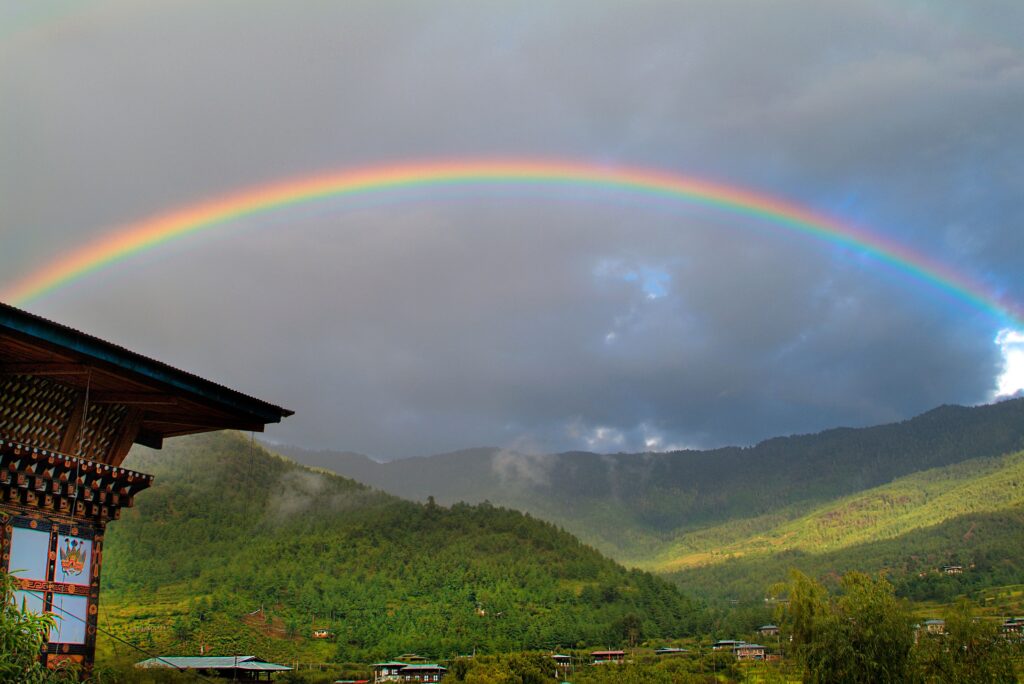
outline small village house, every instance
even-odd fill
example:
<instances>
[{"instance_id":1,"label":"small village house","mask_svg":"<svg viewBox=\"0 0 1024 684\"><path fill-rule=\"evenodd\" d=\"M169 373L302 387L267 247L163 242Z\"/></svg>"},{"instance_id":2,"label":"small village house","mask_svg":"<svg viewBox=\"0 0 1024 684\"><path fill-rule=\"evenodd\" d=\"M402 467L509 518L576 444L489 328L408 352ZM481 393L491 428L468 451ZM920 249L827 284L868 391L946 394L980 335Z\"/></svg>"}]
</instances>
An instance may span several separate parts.
<instances>
[{"instance_id":1,"label":"small village house","mask_svg":"<svg viewBox=\"0 0 1024 684\"><path fill-rule=\"evenodd\" d=\"M756 660L760 661L765 659L765 654L766 650L764 646L757 644L743 643L733 647L733 652L737 660L741 661L752 660Z\"/></svg>"},{"instance_id":2,"label":"small village house","mask_svg":"<svg viewBox=\"0 0 1024 684\"><path fill-rule=\"evenodd\" d=\"M624 662L625 658L625 652L620 650L606 650L602 651L595 651L591 653L592 660L593 664L620 663Z\"/></svg>"},{"instance_id":3,"label":"small village house","mask_svg":"<svg viewBox=\"0 0 1024 684\"><path fill-rule=\"evenodd\" d=\"M1014 636L1018 638L1024 636L1024 617L1010 617L1003 622L1000 628L1000 632L1004 635L1010 637Z\"/></svg>"},{"instance_id":4,"label":"small village house","mask_svg":"<svg viewBox=\"0 0 1024 684\"><path fill-rule=\"evenodd\" d=\"M715 642L712 646L712 651L733 650L737 646L746 642L735 640L720 640Z\"/></svg>"},{"instance_id":5,"label":"small village house","mask_svg":"<svg viewBox=\"0 0 1024 684\"><path fill-rule=\"evenodd\" d=\"M446 668L437 664L423 663L421 664L411 664L406 666L399 671L401 681L406 682L433 683L441 681L447 671Z\"/></svg>"},{"instance_id":6,"label":"small village house","mask_svg":"<svg viewBox=\"0 0 1024 684\"><path fill-rule=\"evenodd\" d=\"M386 682L401 681L400 672L402 668L407 667L410 663L399 661L387 661L389 662L375 663L371 665L373 672L373 683Z\"/></svg>"},{"instance_id":7,"label":"small village house","mask_svg":"<svg viewBox=\"0 0 1024 684\"><path fill-rule=\"evenodd\" d=\"M758 633L763 636L778 636L780 632L780 628L773 624L767 624L759 627L757 630Z\"/></svg>"}]
</instances>

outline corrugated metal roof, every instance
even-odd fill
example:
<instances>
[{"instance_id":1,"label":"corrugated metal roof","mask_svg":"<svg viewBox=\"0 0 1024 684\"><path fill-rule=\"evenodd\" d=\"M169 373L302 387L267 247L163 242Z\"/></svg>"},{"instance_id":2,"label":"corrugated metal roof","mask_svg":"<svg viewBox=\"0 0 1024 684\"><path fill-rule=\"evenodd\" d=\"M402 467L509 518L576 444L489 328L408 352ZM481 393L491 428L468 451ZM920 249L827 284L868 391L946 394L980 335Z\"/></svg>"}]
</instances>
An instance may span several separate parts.
<instances>
[{"instance_id":1,"label":"corrugated metal roof","mask_svg":"<svg viewBox=\"0 0 1024 684\"><path fill-rule=\"evenodd\" d=\"M136 664L136 668L163 668L184 670L199 669L207 669L228 670L233 669L249 671L280 671L291 670L291 667L260 661L254 656L203 656L199 657L187 656L168 656L147 659Z\"/></svg>"},{"instance_id":2,"label":"corrugated metal roof","mask_svg":"<svg viewBox=\"0 0 1024 684\"><path fill-rule=\"evenodd\" d=\"M402 673L412 672L418 670L437 670L446 671L445 667L435 664L412 664L402 668Z\"/></svg>"},{"instance_id":3,"label":"corrugated metal roof","mask_svg":"<svg viewBox=\"0 0 1024 684\"><path fill-rule=\"evenodd\" d=\"M238 665L235 669L247 671L288 671L292 669L291 667L281 665L272 663L268 663L260 661L248 661Z\"/></svg>"}]
</instances>

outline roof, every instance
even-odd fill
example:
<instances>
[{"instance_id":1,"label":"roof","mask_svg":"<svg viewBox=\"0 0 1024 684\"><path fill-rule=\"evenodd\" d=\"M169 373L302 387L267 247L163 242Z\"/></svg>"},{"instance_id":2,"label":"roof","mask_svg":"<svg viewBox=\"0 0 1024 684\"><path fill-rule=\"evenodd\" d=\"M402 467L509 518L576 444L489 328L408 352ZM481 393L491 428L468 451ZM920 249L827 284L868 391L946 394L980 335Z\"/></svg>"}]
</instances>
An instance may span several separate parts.
<instances>
[{"instance_id":1,"label":"roof","mask_svg":"<svg viewBox=\"0 0 1024 684\"><path fill-rule=\"evenodd\" d=\"M597 651L591 652L591 656L608 655L625 655L625 652L620 650L610 650L606 651Z\"/></svg>"},{"instance_id":2,"label":"roof","mask_svg":"<svg viewBox=\"0 0 1024 684\"><path fill-rule=\"evenodd\" d=\"M279 422L293 411L268 403L72 328L0 302L0 373L39 376L82 390L88 387L93 401L122 404L141 410L141 426L135 442L159 449L163 438L222 429L262 431L266 424Z\"/></svg>"},{"instance_id":3,"label":"roof","mask_svg":"<svg viewBox=\"0 0 1024 684\"><path fill-rule=\"evenodd\" d=\"M761 645L757 644L747 643L740 643L735 646L735 649L765 649L765 647Z\"/></svg>"},{"instance_id":4,"label":"roof","mask_svg":"<svg viewBox=\"0 0 1024 684\"><path fill-rule=\"evenodd\" d=\"M408 665L402 668L403 673L422 670L441 671L446 671L446 668L437 664L411 664L413 665Z\"/></svg>"},{"instance_id":5,"label":"roof","mask_svg":"<svg viewBox=\"0 0 1024 684\"><path fill-rule=\"evenodd\" d=\"M780 628L776 625L772 624L767 624L759 627L758 630L773 629L778 629Z\"/></svg>"},{"instance_id":6,"label":"roof","mask_svg":"<svg viewBox=\"0 0 1024 684\"><path fill-rule=\"evenodd\" d=\"M147 659L136 664L136 668L163 668L183 670L207 670L278 671L287 671L292 669L291 667L260 661L254 656L204 656L200 657L182 656L167 656Z\"/></svg>"},{"instance_id":7,"label":"roof","mask_svg":"<svg viewBox=\"0 0 1024 684\"><path fill-rule=\"evenodd\" d=\"M403 667L408 665L408 663L396 661L388 661L390 662L379 663L375 663L370 666L373 667L385 667L389 666L396 667Z\"/></svg>"},{"instance_id":8,"label":"roof","mask_svg":"<svg viewBox=\"0 0 1024 684\"><path fill-rule=\"evenodd\" d=\"M944 625L946 620L940 619L930 619L923 622L923 624L928 625Z\"/></svg>"}]
</instances>

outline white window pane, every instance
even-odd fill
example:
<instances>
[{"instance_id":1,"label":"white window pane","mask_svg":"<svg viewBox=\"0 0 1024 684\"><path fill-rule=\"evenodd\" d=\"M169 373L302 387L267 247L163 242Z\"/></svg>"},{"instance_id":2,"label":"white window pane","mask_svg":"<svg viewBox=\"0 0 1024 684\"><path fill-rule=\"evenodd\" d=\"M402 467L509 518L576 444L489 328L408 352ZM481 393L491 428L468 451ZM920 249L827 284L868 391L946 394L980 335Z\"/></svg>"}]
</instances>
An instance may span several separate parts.
<instances>
[{"instance_id":1,"label":"white window pane","mask_svg":"<svg viewBox=\"0 0 1024 684\"><path fill-rule=\"evenodd\" d=\"M49 549L50 533L26 528L14 527L12 534L9 567L12 574L21 578L37 580L47 580L47 569Z\"/></svg>"},{"instance_id":2,"label":"white window pane","mask_svg":"<svg viewBox=\"0 0 1024 684\"><path fill-rule=\"evenodd\" d=\"M53 613L57 623L56 627L51 631L50 641L56 643L85 644L87 607L88 601L87 597L55 593L53 597Z\"/></svg>"}]
</instances>

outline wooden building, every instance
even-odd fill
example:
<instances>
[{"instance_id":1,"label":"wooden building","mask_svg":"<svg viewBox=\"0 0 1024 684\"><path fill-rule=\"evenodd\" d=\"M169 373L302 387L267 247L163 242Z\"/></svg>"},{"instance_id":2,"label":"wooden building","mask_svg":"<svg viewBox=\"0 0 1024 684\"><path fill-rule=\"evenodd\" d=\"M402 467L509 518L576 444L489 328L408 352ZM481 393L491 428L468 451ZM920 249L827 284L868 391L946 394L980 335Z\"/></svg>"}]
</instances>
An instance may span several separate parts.
<instances>
[{"instance_id":1,"label":"wooden building","mask_svg":"<svg viewBox=\"0 0 1024 684\"><path fill-rule=\"evenodd\" d=\"M401 681L400 673L403 668L407 667L409 663L396 660L371 664L373 675L373 682L376 684L380 682L384 682Z\"/></svg>"},{"instance_id":2,"label":"wooden building","mask_svg":"<svg viewBox=\"0 0 1024 684\"><path fill-rule=\"evenodd\" d=\"M606 650L604 651L595 651L591 653L592 660L592 664L620 663L624 662L626 653L620 650Z\"/></svg>"},{"instance_id":3,"label":"wooden building","mask_svg":"<svg viewBox=\"0 0 1024 684\"><path fill-rule=\"evenodd\" d=\"M1019 638L1024 636L1024 617L1010 617L1003 622L1000 628L1000 632L1006 636Z\"/></svg>"},{"instance_id":4,"label":"wooden building","mask_svg":"<svg viewBox=\"0 0 1024 684\"><path fill-rule=\"evenodd\" d=\"M19 579L18 600L36 611L53 613L58 620L42 656L50 666L69 659L90 671L94 658L105 526L133 504L135 496L152 484L153 477L120 467L133 443L159 449L166 438L223 429L257 431L293 413L70 328L0 303L0 568Z\"/></svg>"},{"instance_id":5,"label":"wooden building","mask_svg":"<svg viewBox=\"0 0 1024 684\"><path fill-rule=\"evenodd\" d=\"M400 670L399 674L402 682L433 683L440 682L444 677L447 671L446 667L431 663L408 664Z\"/></svg>"},{"instance_id":6,"label":"wooden building","mask_svg":"<svg viewBox=\"0 0 1024 684\"><path fill-rule=\"evenodd\" d=\"M733 647L733 652L737 660L743 661L746 660L764 660L766 650L764 646L758 644L742 643Z\"/></svg>"},{"instance_id":7,"label":"wooden building","mask_svg":"<svg viewBox=\"0 0 1024 684\"><path fill-rule=\"evenodd\" d=\"M717 640L712 646L712 651L733 650L736 646L744 644L746 642L739 640Z\"/></svg>"}]
</instances>

